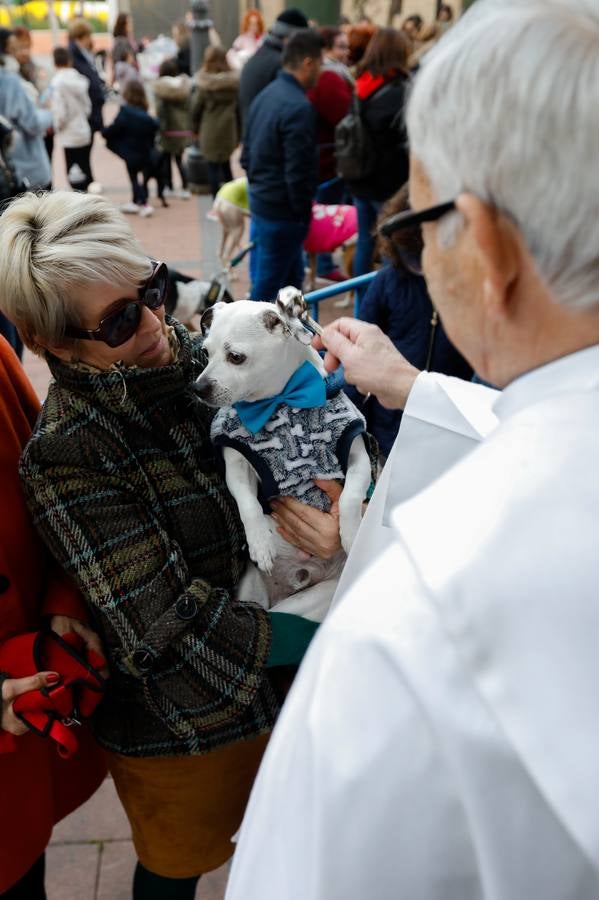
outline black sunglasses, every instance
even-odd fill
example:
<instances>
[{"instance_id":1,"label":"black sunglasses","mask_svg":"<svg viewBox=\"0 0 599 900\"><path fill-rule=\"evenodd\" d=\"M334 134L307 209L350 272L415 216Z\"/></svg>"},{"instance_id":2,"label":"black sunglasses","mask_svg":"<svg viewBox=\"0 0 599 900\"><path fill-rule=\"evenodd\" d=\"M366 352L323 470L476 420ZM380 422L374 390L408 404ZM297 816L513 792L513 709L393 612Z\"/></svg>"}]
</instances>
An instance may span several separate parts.
<instances>
[{"instance_id":1,"label":"black sunglasses","mask_svg":"<svg viewBox=\"0 0 599 900\"><path fill-rule=\"evenodd\" d=\"M378 228L378 232L383 236L389 238L396 232L417 229L424 223L438 220L448 213L456 209L455 201L450 201L415 212L410 209L405 210L385 220ZM401 246L401 242L396 242L394 248L405 268L414 274L422 275L422 246L418 249ZM416 243L422 244L422 236Z\"/></svg>"},{"instance_id":2,"label":"black sunglasses","mask_svg":"<svg viewBox=\"0 0 599 900\"><path fill-rule=\"evenodd\" d=\"M395 231L417 227L424 223L438 220L448 213L456 209L456 201L452 200L444 203L415 212L409 209L392 216L384 221L377 230L384 236L389 238Z\"/></svg>"},{"instance_id":3,"label":"black sunglasses","mask_svg":"<svg viewBox=\"0 0 599 900\"><path fill-rule=\"evenodd\" d=\"M65 336L78 339L102 341L112 348L118 347L129 340L136 332L140 322L142 313L141 306L146 306L151 310L156 310L165 304L168 288L168 270L166 265L162 262L151 260L153 269L149 279L139 289L139 300L122 300L123 305L102 319L96 329L91 330L68 326L65 330Z\"/></svg>"}]
</instances>

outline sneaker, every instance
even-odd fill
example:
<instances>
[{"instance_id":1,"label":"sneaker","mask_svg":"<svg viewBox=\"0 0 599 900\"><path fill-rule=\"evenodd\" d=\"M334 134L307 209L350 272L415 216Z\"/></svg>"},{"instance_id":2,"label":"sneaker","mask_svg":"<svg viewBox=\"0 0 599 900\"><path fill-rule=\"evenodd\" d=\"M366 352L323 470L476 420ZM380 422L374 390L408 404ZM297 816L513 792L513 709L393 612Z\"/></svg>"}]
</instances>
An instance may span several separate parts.
<instances>
[{"instance_id":1,"label":"sneaker","mask_svg":"<svg viewBox=\"0 0 599 900\"><path fill-rule=\"evenodd\" d=\"M163 196L168 198L175 195L175 193L172 188L166 186L163 190Z\"/></svg>"},{"instance_id":2,"label":"sneaker","mask_svg":"<svg viewBox=\"0 0 599 900\"><path fill-rule=\"evenodd\" d=\"M123 203L119 208L122 213L129 214L138 214L141 208L136 204L132 202Z\"/></svg>"},{"instance_id":3,"label":"sneaker","mask_svg":"<svg viewBox=\"0 0 599 900\"><path fill-rule=\"evenodd\" d=\"M88 185L87 192L94 195L98 195L103 193L103 188L101 184L96 181L93 181Z\"/></svg>"},{"instance_id":4,"label":"sneaker","mask_svg":"<svg viewBox=\"0 0 599 900\"><path fill-rule=\"evenodd\" d=\"M336 282L340 282L348 280L348 276L339 269L335 268L327 273L319 276L321 278L328 281Z\"/></svg>"},{"instance_id":5,"label":"sneaker","mask_svg":"<svg viewBox=\"0 0 599 900\"><path fill-rule=\"evenodd\" d=\"M181 188L175 192L175 196L180 199L185 200L189 200L192 196L190 191L186 189Z\"/></svg>"},{"instance_id":6,"label":"sneaker","mask_svg":"<svg viewBox=\"0 0 599 900\"><path fill-rule=\"evenodd\" d=\"M139 215L142 217L146 217L150 216L154 213L154 209L149 203L139 207Z\"/></svg>"},{"instance_id":7,"label":"sneaker","mask_svg":"<svg viewBox=\"0 0 599 900\"><path fill-rule=\"evenodd\" d=\"M217 222L219 222L218 217L214 211L212 210L211 210L206 213L206 219L210 221Z\"/></svg>"}]
</instances>

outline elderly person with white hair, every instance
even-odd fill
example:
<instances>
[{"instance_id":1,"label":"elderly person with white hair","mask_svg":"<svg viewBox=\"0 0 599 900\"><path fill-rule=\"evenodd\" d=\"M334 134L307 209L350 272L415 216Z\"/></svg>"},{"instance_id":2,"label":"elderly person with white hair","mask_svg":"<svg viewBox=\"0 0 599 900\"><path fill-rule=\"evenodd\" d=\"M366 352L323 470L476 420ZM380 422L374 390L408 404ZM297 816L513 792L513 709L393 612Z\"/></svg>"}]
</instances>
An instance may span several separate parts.
<instances>
[{"instance_id":1,"label":"elderly person with white hair","mask_svg":"<svg viewBox=\"0 0 599 900\"><path fill-rule=\"evenodd\" d=\"M24 493L39 531L62 568L77 583L97 632L101 633L111 668L110 686L95 718L95 732L104 749L117 791L129 818L139 862L134 879L133 900L194 898L198 877L228 860L254 775L281 701L269 675L272 667L295 659L287 657L294 617L235 600L235 588L248 560L245 538L234 500L228 492L210 440L211 411L198 400L193 384L205 364L201 341L164 312L169 277L165 265L147 257L119 212L105 199L72 191L18 197L4 210L0 225L0 305L17 327L26 346L46 357L54 379L20 465ZM303 550L329 556L339 547L338 518L288 500L303 521ZM300 634L290 652L302 655ZM311 636L304 626L303 649Z\"/></svg>"},{"instance_id":2,"label":"elderly person with white hair","mask_svg":"<svg viewBox=\"0 0 599 900\"><path fill-rule=\"evenodd\" d=\"M479 373L503 392L412 369L374 327L343 320L323 333L331 365L342 359L347 377L388 406L406 406L402 427L340 582L336 605L308 653L269 746L248 807L231 876L227 900L375 900L585 899L599 896L599 661L598 648L599 428L599 200L596 166L599 155L599 11L595 0L480 0L430 55L416 81L408 112L413 213L394 225L424 223L424 270L447 334Z\"/></svg>"}]
</instances>

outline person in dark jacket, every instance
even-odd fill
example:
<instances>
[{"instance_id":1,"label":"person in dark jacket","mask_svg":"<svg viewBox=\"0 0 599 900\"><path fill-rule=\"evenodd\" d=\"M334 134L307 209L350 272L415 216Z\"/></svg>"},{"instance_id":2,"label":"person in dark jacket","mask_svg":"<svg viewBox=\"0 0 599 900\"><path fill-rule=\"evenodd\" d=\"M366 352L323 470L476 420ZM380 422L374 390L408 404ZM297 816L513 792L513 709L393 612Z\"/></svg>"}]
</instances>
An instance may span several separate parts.
<instances>
[{"instance_id":1,"label":"person in dark jacket","mask_svg":"<svg viewBox=\"0 0 599 900\"><path fill-rule=\"evenodd\" d=\"M420 260L422 249L421 230L399 232L391 238L378 237L380 254L390 263L382 268L368 288L360 304L359 319L378 325L410 363L422 370L426 369L470 380L473 370L447 337L433 307L424 278L421 273ZM376 437L383 460L387 458L399 429L402 411L384 408L373 395L363 407L364 399L353 386L343 388L366 416L368 430ZM408 188L406 184L382 207L378 221L379 225L387 218L408 208Z\"/></svg>"},{"instance_id":2,"label":"person in dark jacket","mask_svg":"<svg viewBox=\"0 0 599 900\"><path fill-rule=\"evenodd\" d=\"M172 27L172 36L177 46L176 60L179 71L183 74L191 76L191 42L189 28L185 20L181 20L174 23Z\"/></svg>"},{"instance_id":3,"label":"person in dark jacket","mask_svg":"<svg viewBox=\"0 0 599 900\"><path fill-rule=\"evenodd\" d=\"M356 89L365 128L371 142L375 164L373 171L361 180L348 182L358 213L358 241L354 262L354 275L361 275L371 270L374 245L372 232L381 204L395 193L407 180L409 172L409 160L404 120L404 110L409 83L407 63L410 46L407 38L403 33L391 28L381 28L373 36L358 70ZM357 293L363 297L363 290Z\"/></svg>"},{"instance_id":4,"label":"person in dark jacket","mask_svg":"<svg viewBox=\"0 0 599 900\"><path fill-rule=\"evenodd\" d=\"M148 113L148 104L143 83L131 80L125 84L123 91L123 105L113 123L102 131L109 149L125 161L132 188L132 202L122 206L120 211L128 213L138 213L144 217L153 214L153 208L148 202L148 194L145 182L152 172L156 152L155 141L160 122Z\"/></svg>"},{"instance_id":5,"label":"person in dark jacket","mask_svg":"<svg viewBox=\"0 0 599 900\"><path fill-rule=\"evenodd\" d=\"M93 46L91 29L86 19L78 18L71 21L69 25L69 52L72 59L73 68L89 80L89 93L92 107L89 119L92 135L97 131L101 131L103 127L102 110L105 99L105 91L104 84L97 70L92 50Z\"/></svg>"},{"instance_id":6,"label":"person in dark jacket","mask_svg":"<svg viewBox=\"0 0 599 900\"><path fill-rule=\"evenodd\" d=\"M285 43L296 30L308 27L308 20L302 11L298 9L288 9L281 13L278 17L257 51L247 62L241 72L239 92L239 102L243 128L245 128L250 107L256 96L271 82L275 79L282 65L281 59Z\"/></svg>"},{"instance_id":7,"label":"person in dark jacket","mask_svg":"<svg viewBox=\"0 0 599 900\"><path fill-rule=\"evenodd\" d=\"M315 31L306 29L297 32L289 39L282 57L283 68L274 81L253 102L249 112L241 163L247 173L250 192L250 209L253 221L253 236L257 244L251 296L255 300L274 300L279 289L286 285L302 286L304 270L302 244L308 232L312 203L317 181L317 164L315 110L304 93L317 82L320 70L321 38Z\"/></svg>"}]
</instances>

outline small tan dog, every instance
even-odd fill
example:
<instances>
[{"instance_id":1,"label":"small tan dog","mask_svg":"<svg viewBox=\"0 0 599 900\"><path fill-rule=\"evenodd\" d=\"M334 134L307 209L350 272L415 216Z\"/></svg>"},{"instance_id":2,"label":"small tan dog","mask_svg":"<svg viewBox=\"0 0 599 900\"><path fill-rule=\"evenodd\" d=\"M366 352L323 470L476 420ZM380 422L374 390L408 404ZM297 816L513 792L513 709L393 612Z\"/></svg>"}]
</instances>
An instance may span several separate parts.
<instances>
[{"instance_id":1,"label":"small tan dog","mask_svg":"<svg viewBox=\"0 0 599 900\"><path fill-rule=\"evenodd\" d=\"M354 207L343 205L332 205L315 203L309 232L304 243L310 262L310 272L308 282L308 290L314 290L316 282L316 258L318 253L331 252L340 247L342 251L344 269L351 278L357 233L357 215ZM217 218L221 226L221 242L219 252L219 259L224 269L229 260L241 249L245 227L245 220L250 217L248 186L247 178L243 177L224 184L218 192L211 211ZM230 281L235 276L230 275Z\"/></svg>"},{"instance_id":2,"label":"small tan dog","mask_svg":"<svg viewBox=\"0 0 599 900\"><path fill-rule=\"evenodd\" d=\"M221 240L219 252L219 259L223 269L227 266L228 261L241 250L245 228L245 219L250 216L247 182L247 178L239 178L223 185L218 192L211 211L217 218L221 227ZM232 271L229 276L229 280L234 280L235 276Z\"/></svg>"}]
</instances>

